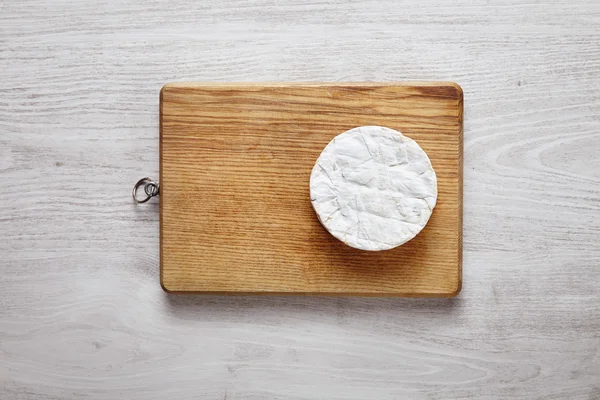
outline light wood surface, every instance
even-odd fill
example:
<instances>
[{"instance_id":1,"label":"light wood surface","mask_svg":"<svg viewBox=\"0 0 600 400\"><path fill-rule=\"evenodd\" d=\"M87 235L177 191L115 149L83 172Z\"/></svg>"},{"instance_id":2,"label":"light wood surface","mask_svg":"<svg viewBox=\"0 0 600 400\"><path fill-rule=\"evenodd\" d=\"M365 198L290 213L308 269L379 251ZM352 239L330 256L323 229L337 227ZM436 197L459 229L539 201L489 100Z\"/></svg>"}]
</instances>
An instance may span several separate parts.
<instances>
[{"instance_id":1,"label":"light wood surface","mask_svg":"<svg viewBox=\"0 0 600 400\"><path fill-rule=\"evenodd\" d=\"M160 154L161 212L161 283L168 292L374 295L419 296L454 296L460 291L462 247L462 133L463 97L461 88L451 83L359 84L212 84L180 83L166 85L161 92ZM348 247L328 233L318 221L309 200L309 178L316 159L332 138L352 127L377 124L398 130L417 141L430 157L438 178L438 202L429 223L417 237L404 245L385 252L366 252Z\"/></svg>"},{"instance_id":2,"label":"light wood surface","mask_svg":"<svg viewBox=\"0 0 600 400\"><path fill-rule=\"evenodd\" d=\"M600 202L600 1L446 1L346 0L273 2L269 0L189 1L6 1L0 2L0 340L0 400L113 399L455 399L592 400L600 397ZM463 289L454 299L385 299L255 296L170 296L158 285L159 261L158 202L135 207L129 196L133 183L143 176L159 177L158 94L163 83L175 81L457 81L465 91Z\"/></svg>"}]
</instances>

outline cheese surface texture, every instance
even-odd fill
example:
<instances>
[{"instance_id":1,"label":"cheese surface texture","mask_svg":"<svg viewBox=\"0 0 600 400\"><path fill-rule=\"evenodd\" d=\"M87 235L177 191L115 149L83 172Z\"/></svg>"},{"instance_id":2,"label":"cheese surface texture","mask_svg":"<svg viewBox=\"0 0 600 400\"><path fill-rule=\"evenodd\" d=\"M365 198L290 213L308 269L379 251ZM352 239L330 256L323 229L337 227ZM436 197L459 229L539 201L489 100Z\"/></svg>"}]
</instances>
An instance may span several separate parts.
<instances>
[{"instance_id":1,"label":"cheese surface texture","mask_svg":"<svg viewBox=\"0 0 600 400\"><path fill-rule=\"evenodd\" d=\"M347 131L335 137L325 148L317 160L310 177L310 196L313 207L322 225L335 237L350 246L358 249L375 251L391 249L405 243L415 237L427 224L437 201L437 178L428 156L415 141L394 130L378 126L362 126Z\"/></svg>"}]
</instances>

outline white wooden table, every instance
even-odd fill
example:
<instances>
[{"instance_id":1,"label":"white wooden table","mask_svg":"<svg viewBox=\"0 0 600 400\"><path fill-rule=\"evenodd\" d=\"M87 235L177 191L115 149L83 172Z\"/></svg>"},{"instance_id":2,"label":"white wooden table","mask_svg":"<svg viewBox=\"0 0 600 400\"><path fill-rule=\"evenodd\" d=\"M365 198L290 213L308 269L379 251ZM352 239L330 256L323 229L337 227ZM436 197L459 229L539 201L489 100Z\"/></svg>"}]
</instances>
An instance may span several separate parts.
<instances>
[{"instance_id":1,"label":"white wooden table","mask_svg":"<svg viewBox=\"0 0 600 400\"><path fill-rule=\"evenodd\" d=\"M438 399L447 398L600 399L600 1L536 1L307 1L237 0L227 1L1 1L0 6L0 399ZM158 284L158 201L136 207L129 196L132 185L139 177L158 175L158 92L164 82L181 81L366 81L451 80L460 83L465 91L464 280L461 296L447 300L268 297L205 297L165 295Z\"/></svg>"}]
</instances>

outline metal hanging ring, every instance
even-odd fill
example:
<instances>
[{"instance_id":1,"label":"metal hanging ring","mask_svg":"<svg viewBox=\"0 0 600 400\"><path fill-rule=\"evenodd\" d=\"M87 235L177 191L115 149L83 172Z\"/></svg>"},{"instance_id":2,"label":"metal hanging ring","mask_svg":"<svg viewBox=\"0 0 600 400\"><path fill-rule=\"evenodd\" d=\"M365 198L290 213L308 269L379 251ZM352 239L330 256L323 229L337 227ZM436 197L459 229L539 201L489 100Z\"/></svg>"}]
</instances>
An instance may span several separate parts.
<instances>
[{"instance_id":1,"label":"metal hanging ring","mask_svg":"<svg viewBox=\"0 0 600 400\"><path fill-rule=\"evenodd\" d=\"M151 199L153 197L159 195L159 184L147 177L146 177L139 180L134 186L132 192L132 196L135 202L139 204L144 203ZM140 198L137 196L138 190L141 186L144 186L144 192L147 196L144 198Z\"/></svg>"}]
</instances>

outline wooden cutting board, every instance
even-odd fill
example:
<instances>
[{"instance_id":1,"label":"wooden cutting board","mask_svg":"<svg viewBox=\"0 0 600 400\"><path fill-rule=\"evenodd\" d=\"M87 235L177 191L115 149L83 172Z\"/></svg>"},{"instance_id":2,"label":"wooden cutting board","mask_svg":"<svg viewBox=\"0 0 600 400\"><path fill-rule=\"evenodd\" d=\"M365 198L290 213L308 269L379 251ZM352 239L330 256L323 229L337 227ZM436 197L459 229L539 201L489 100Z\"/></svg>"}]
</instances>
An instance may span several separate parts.
<instances>
[{"instance_id":1,"label":"wooden cutting board","mask_svg":"<svg viewBox=\"0 0 600 400\"><path fill-rule=\"evenodd\" d=\"M221 84L175 83L164 86L160 99L160 266L162 287L169 292L189 292L243 294L317 294L391 296L455 296L461 288L462 228L462 131L463 97L459 85L449 83L357 84ZM348 247L329 234L318 221L309 200L309 176L317 157L333 137L351 128L363 125L379 125L398 130L416 141L428 153L438 177L438 201L428 225L415 239L395 249L379 252L367 252Z\"/></svg>"}]
</instances>

